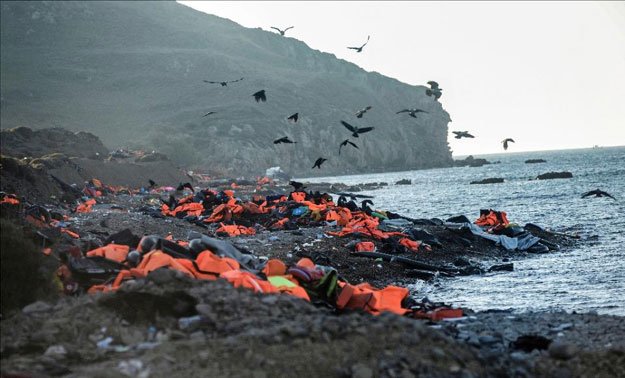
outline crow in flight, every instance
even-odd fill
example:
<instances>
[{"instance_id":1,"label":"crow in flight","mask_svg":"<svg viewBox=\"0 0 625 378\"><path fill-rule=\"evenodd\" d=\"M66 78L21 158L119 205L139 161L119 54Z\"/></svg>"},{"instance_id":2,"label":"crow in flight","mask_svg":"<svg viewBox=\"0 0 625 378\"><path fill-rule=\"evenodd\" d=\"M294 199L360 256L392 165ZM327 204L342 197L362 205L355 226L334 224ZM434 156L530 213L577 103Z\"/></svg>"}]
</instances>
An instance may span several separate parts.
<instances>
[{"instance_id":1,"label":"crow in flight","mask_svg":"<svg viewBox=\"0 0 625 378\"><path fill-rule=\"evenodd\" d=\"M298 113L296 113L292 115L287 118L287 119L296 123L298 120Z\"/></svg>"},{"instance_id":2,"label":"crow in flight","mask_svg":"<svg viewBox=\"0 0 625 378\"><path fill-rule=\"evenodd\" d=\"M436 101L441 97L442 93L442 89L440 89L438 83L434 81L428 81L427 85L428 84L429 84L431 88L427 89L426 90L426 95L431 96L429 97L434 96Z\"/></svg>"},{"instance_id":3,"label":"crow in flight","mask_svg":"<svg viewBox=\"0 0 625 378\"><path fill-rule=\"evenodd\" d=\"M304 189L306 188L303 183L294 181L290 181L289 184L290 185L294 187L295 191L299 191Z\"/></svg>"},{"instance_id":4,"label":"crow in flight","mask_svg":"<svg viewBox=\"0 0 625 378\"><path fill-rule=\"evenodd\" d=\"M149 184L149 188L153 188L157 185L156 184L152 179L150 179L148 180L150 185Z\"/></svg>"},{"instance_id":5,"label":"crow in flight","mask_svg":"<svg viewBox=\"0 0 625 378\"><path fill-rule=\"evenodd\" d=\"M368 106L364 108L355 113L356 117L358 118L362 118L365 113L372 108L372 106Z\"/></svg>"},{"instance_id":6,"label":"crow in flight","mask_svg":"<svg viewBox=\"0 0 625 378\"><path fill-rule=\"evenodd\" d=\"M515 143L515 141L511 138L507 138L502 141L504 149L505 150L509 149L508 148L508 143L510 142Z\"/></svg>"},{"instance_id":7,"label":"crow in flight","mask_svg":"<svg viewBox=\"0 0 625 378\"><path fill-rule=\"evenodd\" d=\"M320 157L315 162L313 167L311 168L314 169L316 167L320 169L322 164L326 161L327 161L327 159Z\"/></svg>"},{"instance_id":8,"label":"crow in flight","mask_svg":"<svg viewBox=\"0 0 625 378\"><path fill-rule=\"evenodd\" d=\"M609 197L615 200L616 200L613 196L606 192L599 189L596 189L583 194L581 198L583 198L594 195L596 197L605 197L603 196Z\"/></svg>"},{"instance_id":9,"label":"crow in flight","mask_svg":"<svg viewBox=\"0 0 625 378\"><path fill-rule=\"evenodd\" d=\"M359 149L359 148L356 144L352 142L347 139L340 144L339 151L339 155L340 155L342 147L347 145L348 144L349 144L357 149Z\"/></svg>"},{"instance_id":10,"label":"crow in flight","mask_svg":"<svg viewBox=\"0 0 625 378\"><path fill-rule=\"evenodd\" d=\"M181 191L185 189L183 188L187 188L189 189L193 192L195 192L193 186L188 182L186 183L179 183L178 187L176 189L177 191Z\"/></svg>"},{"instance_id":11,"label":"crow in flight","mask_svg":"<svg viewBox=\"0 0 625 378\"><path fill-rule=\"evenodd\" d=\"M362 50L367 44L370 38L370 36L368 36L367 41L362 46L358 47L347 47L348 49L352 49L359 53L363 51Z\"/></svg>"},{"instance_id":12,"label":"crow in flight","mask_svg":"<svg viewBox=\"0 0 625 378\"><path fill-rule=\"evenodd\" d=\"M205 117L207 116L210 115L217 113L213 111L209 111L209 112L202 116Z\"/></svg>"},{"instance_id":13,"label":"crow in flight","mask_svg":"<svg viewBox=\"0 0 625 378\"><path fill-rule=\"evenodd\" d=\"M236 80L230 81L214 81L202 80L206 83L215 84L220 84L222 87L227 86L228 83L234 83L242 80L244 79L243 77L241 78Z\"/></svg>"},{"instance_id":14,"label":"crow in flight","mask_svg":"<svg viewBox=\"0 0 625 378\"><path fill-rule=\"evenodd\" d=\"M279 139L273 141L274 144L286 143L290 144L294 143L298 143L292 141L287 137L283 137Z\"/></svg>"},{"instance_id":15,"label":"crow in flight","mask_svg":"<svg viewBox=\"0 0 625 378\"><path fill-rule=\"evenodd\" d=\"M282 36L284 36L287 30L288 31L290 29L294 28L294 26L288 27L286 29L282 30L276 27L273 27L273 26L269 28L277 30L280 34Z\"/></svg>"},{"instance_id":16,"label":"crow in flight","mask_svg":"<svg viewBox=\"0 0 625 378\"><path fill-rule=\"evenodd\" d=\"M403 110L396 112L396 114L405 113L409 113L410 116L417 119L416 114L420 112L427 113L429 112L419 109L405 109Z\"/></svg>"},{"instance_id":17,"label":"crow in flight","mask_svg":"<svg viewBox=\"0 0 625 378\"><path fill-rule=\"evenodd\" d=\"M255 97L256 102L263 101L261 102L266 102L266 97L265 90L261 90L251 95Z\"/></svg>"},{"instance_id":18,"label":"crow in flight","mask_svg":"<svg viewBox=\"0 0 625 378\"><path fill-rule=\"evenodd\" d=\"M467 138L474 138L473 134L472 136L468 131L452 131L452 133L456 134L455 138L458 139L460 139L464 137Z\"/></svg>"},{"instance_id":19,"label":"crow in flight","mask_svg":"<svg viewBox=\"0 0 625 378\"><path fill-rule=\"evenodd\" d=\"M370 131L374 129L374 127L370 127L360 128L353 126L344 121L341 121L341 124L347 128L347 129L353 133L352 136L357 138L359 133L365 133Z\"/></svg>"}]
</instances>

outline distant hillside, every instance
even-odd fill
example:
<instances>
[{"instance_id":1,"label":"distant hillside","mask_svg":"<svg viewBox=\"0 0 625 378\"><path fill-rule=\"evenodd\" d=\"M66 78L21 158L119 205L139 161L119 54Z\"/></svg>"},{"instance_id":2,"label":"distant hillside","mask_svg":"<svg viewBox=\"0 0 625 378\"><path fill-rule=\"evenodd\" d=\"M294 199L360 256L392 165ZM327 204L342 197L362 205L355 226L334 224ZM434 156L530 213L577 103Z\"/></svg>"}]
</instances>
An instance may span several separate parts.
<instances>
[{"instance_id":1,"label":"distant hillside","mask_svg":"<svg viewBox=\"0 0 625 378\"><path fill-rule=\"evenodd\" d=\"M448 166L452 161L447 139L449 116L439 103L425 95L425 87L408 85L376 73L369 73L353 64L310 48L303 42L258 29L247 29L231 21L202 13L173 2L1 2L1 128L24 126L35 128L58 127L95 133L110 149L122 146L156 148L180 163L203 168L213 172L254 174L272 166L279 166L292 173L311 172L312 163L319 155L328 158L319 174L342 174ZM345 120L360 127L373 126L377 129L355 140L361 149L346 148L338 155L338 144L350 135L339 120ZM394 112L407 107L418 107L428 111L415 119ZM201 80L233 80L241 77L246 79L226 87L207 84ZM261 89L267 90L267 103L256 103L250 95ZM272 140L288 135L298 144L273 146ZM367 105L374 106L362 119L356 119L353 113ZM301 115L298 124L290 124L284 119L296 111ZM218 113L205 117L201 116L212 110Z\"/></svg>"}]
</instances>

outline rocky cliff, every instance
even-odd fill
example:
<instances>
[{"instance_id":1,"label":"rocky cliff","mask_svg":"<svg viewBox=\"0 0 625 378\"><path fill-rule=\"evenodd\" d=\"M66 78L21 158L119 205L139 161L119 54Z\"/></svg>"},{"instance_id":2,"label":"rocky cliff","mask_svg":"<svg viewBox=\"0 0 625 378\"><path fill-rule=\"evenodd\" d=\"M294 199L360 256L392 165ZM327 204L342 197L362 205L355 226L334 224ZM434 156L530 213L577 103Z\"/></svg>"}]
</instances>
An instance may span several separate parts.
<instances>
[{"instance_id":1,"label":"rocky cliff","mask_svg":"<svg viewBox=\"0 0 625 378\"><path fill-rule=\"evenodd\" d=\"M374 72L367 72L353 64L310 48L303 42L258 29L248 29L228 20L202 13L172 2L2 2L1 6L1 127L29 126L33 128L62 127L75 131L88 131L100 137L108 147L141 147L160 150L179 163L230 174L258 173L271 166L280 166L287 171L299 175L310 172L315 158L322 156L329 159L318 174L340 174L415 169L451 165L451 155L446 139L449 116L440 103L425 95L425 87L408 85ZM360 127L375 126L375 130L354 140L361 149L346 148L338 155L339 143L350 135L339 121L344 120ZM416 119L394 113L410 106L429 111ZM201 80L233 80L241 77L246 79L225 87L207 84ZM256 103L250 95L261 89L266 89L267 103ZM273 145L272 140L286 135L299 143L292 145ZM374 106L362 119L355 118L354 112L368 105ZM285 118L298 111L301 119L295 124L288 123ZM212 116L202 117L207 111L216 111Z\"/></svg>"}]
</instances>

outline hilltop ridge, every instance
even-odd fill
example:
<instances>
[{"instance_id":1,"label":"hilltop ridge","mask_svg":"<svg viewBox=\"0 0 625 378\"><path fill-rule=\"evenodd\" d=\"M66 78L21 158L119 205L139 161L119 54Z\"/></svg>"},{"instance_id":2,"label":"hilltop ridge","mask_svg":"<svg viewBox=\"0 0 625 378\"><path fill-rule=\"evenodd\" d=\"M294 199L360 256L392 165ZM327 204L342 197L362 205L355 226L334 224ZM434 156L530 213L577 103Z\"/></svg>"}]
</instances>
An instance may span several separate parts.
<instances>
[{"instance_id":1,"label":"hilltop ridge","mask_svg":"<svg viewBox=\"0 0 625 378\"><path fill-rule=\"evenodd\" d=\"M278 165L288 172L311 172L312 163L319 155L329 158L320 174L346 174L450 166L452 161L447 139L449 116L440 103L425 95L425 87L408 85L374 72L368 72L331 54L313 50L301 41L258 29L245 28L229 20L202 13L173 2L155 2L148 5L134 2L2 2L1 119L3 128L22 126L34 128L59 127L96 134L110 148L125 146L160 150L178 163L194 167L206 167L218 174L253 174ZM338 144L350 134L339 124L341 119L361 127L372 126L377 130L357 139L360 150L346 151L338 157ZM394 112L409 107L418 107L429 112L416 119ZM231 80L246 78L227 87L207 84L201 80ZM267 103L254 103L251 93L266 89ZM299 144L273 146L273 140L287 135ZM374 106L362 119L355 118L354 112L368 105ZM285 118L296 112L301 113L298 124L289 124ZM202 117L207 111L216 111L214 115Z\"/></svg>"}]
</instances>

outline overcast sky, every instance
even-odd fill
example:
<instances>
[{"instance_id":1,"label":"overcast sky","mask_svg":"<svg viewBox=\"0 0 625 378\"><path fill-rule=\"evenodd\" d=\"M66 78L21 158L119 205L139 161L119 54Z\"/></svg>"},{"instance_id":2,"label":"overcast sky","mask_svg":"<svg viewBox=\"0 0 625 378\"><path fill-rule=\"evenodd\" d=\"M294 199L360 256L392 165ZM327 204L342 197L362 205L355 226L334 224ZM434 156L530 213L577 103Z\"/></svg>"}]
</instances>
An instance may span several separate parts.
<instances>
[{"instance_id":1,"label":"overcast sky","mask_svg":"<svg viewBox=\"0 0 625 378\"><path fill-rule=\"evenodd\" d=\"M476 139L449 139L454 155L502 152L501 140L508 136L516 139L508 151L548 150L583 147L625 145L625 2L446 2L244 2L180 2L202 11L230 19L248 28L260 28L296 26L286 35L306 42L311 48L334 54L369 71L374 71L410 84L424 84L431 79L437 81L443 89L442 104L451 116L450 130L467 130L475 135ZM363 44L369 34L371 41L359 55L345 47Z\"/></svg>"}]
</instances>

